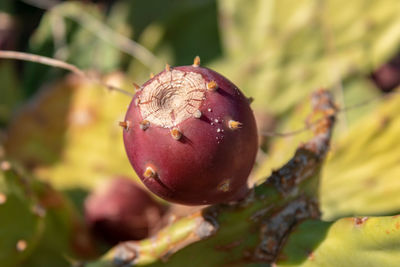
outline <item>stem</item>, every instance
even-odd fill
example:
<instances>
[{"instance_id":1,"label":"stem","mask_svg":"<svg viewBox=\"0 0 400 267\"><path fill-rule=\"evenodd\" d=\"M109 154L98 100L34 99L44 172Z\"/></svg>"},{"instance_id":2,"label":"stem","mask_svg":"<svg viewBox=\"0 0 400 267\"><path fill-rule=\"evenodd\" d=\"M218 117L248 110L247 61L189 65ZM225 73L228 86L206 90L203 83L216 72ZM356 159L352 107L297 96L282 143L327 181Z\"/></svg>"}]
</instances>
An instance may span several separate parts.
<instances>
[{"instance_id":1,"label":"stem","mask_svg":"<svg viewBox=\"0 0 400 267\"><path fill-rule=\"evenodd\" d=\"M0 58L10 59L14 59L33 62L42 64L68 70L80 76L85 77L86 77L85 73L77 67L73 65L60 60L50 58L33 54L15 51L6 51L2 50L1 52L0 50Z\"/></svg>"}]
</instances>

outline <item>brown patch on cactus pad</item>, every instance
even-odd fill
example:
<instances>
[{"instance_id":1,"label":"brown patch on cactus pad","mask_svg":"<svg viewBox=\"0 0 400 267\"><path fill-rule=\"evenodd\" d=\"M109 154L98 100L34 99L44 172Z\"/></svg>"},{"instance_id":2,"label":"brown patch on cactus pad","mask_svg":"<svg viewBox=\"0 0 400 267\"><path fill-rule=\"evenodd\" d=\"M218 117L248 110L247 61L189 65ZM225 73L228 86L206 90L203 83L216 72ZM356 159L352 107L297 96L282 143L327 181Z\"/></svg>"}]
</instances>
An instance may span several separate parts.
<instances>
[{"instance_id":1,"label":"brown patch on cactus pad","mask_svg":"<svg viewBox=\"0 0 400 267\"><path fill-rule=\"evenodd\" d=\"M356 227L360 227L361 226L368 220L368 217L355 217L354 220L354 224Z\"/></svg>"}]
</instances>

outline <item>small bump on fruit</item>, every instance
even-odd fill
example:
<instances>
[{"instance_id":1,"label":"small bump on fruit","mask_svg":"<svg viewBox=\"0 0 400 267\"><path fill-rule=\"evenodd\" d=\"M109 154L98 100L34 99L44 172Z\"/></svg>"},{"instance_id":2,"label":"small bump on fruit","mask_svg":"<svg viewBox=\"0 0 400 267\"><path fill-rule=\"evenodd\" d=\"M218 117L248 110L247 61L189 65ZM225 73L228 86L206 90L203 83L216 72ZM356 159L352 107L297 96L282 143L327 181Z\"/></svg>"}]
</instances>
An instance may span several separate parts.
<instances>
[{"instance_id":1,"label":"small bump on fruit","mask_svg":"<svg viewBox=\"0 0 400 267\"><path fill-rule=\"evenodd\" d=\"M171 68L169 64L167 63L165 66L165 71L170 72L171 70Z\"/></svg>"},{"instance_id":2,"label":"small bump on fruit","mask_svg":"<svg viewBox=\"0 0 400 267\"><path fill-rule=\"evenodd\" d=\"M140 122L139 125L140 129L144 131L150 127L150 122L148 120L144 120Z\"/></svg>"},{"instance_id":3,"label":"small bump on fruit","mask_svg":"<svg viewBox=\"0 0 400 267\"><path fill-rule=\"evenodd\" d=\"M154 73L150 73L150 79L154 78Z\"/></svg>"},{"instance_id":4,"label":"small bump on fruit","mask_svg":"<svg viewBox=\"0 0 400 267\"><path fill-rule=\"evenodd\" d=\"M120 121L119 123L119 127L120 125L124 130L128 131L130 127L130 121Z\"/></svg>"},{"instance_id":5,"label":"small bump on fruit","mask_svg":"<svg viewBox=\"0 0 400 267\"><path fill-rule=\"evenodd\" d=\"M143 174L144 177L147 178L155 178L157 177L157 173L156 172L152 167L148 166Z\"/></svg>"},{"instance_id":6,"label":"small bump on fruit","mask_svg":"<svg viewBox=\"0 0 400 267\"><path fill-rule=\"evenodd\" d=\"M242 123L239 122L234 120L229 120L228 125L230 129L235 130L236 130L242 127Z\"/></svg>"},{"instance_id":7,"label":"small bump on fruit","mask_svg":"<svg viewBox=\"0 0 400 267\"><path fill-rule=\"evenodd\" d=\"M198 119L201 118L202 114L200 110L196 110L193 114L194 117Z\"/></svg>"},{"instance_id":8,"label":"small bump on fruit","mask_svg":"<svg viewBox=\"0 0 400 267\"><path fill-rule=\"evenodd\" d=\"M230 187L230 180L228 179L223 181L218 185L218 190L224 192L228 192Z\"/></svg>"},{"instance_id":9,"label":"small bump on fruit","mask_svg":"<svg viewBox=\"0 0 400 267\"><path fill-rule=\"evenodd\" d=\"M172 137L174 138L172 139L179 140L180 140L182 136L182 134L177 127L173 127L175 128L172 128L170 132Z\"/></svg>"},{"instance_id":10,"label":"small bump on fruit","mask_svg":"<svg viewBox=\"0 0 400 267\"><path fill-rule=\"evenodd\" d=\"M207 83L207 87L208 91L216 91L218 87L217 83L213 80Z\"/></svg>"},{"instance_id":11,"label":"small bump on fruit","mask_svg":"<svg viewBox=\"0 0 400 267\"><path fill-rule=\"evenodd\" d=\"M200 57L198 56L197 55L194 59L193 65L191 66L195 67L199 67L200 65Z\"/></svg>"}]
</instances>

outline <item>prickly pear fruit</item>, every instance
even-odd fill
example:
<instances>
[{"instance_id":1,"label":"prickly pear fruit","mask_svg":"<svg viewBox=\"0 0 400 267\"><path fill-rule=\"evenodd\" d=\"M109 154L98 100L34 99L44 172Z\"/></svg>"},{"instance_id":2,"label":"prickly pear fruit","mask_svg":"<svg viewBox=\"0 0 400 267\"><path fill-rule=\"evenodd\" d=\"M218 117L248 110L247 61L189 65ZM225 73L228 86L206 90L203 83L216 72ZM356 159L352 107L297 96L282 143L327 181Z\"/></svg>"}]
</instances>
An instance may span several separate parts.
<instances>
[{"instance_id":1,"label":"prickly pear fruit","mask_svg":"<svg viewBox=\"0 0 400 267\"><path fill-rule=\"evenodd\" d=\"M155 194L169 201L189 205L212 204L233 201L243 198L248 191L247 179L254 163L257 150L257 133L255 119L248 100L235 85L217 72L199 66L199 59L197 58L192 66L171 67L167 65L164 71L154 76L140 87L133 98L126 114L125 121L120 123L124 128L124 141L127 154L133 167L145 185Z\"/></svg>"},{"instance_id":2,"label":"prickly pear fruit","mask_svg":"<svg viewBox=\"0 0 400 267\"><path fill-rule=\"evenodd\" d=\"M128 178L116 177L99 187L85 199L85 217L88 225L96 237L111 244L115 244L122 241L131 240L138 240L148 236L151 228L157 224L165 210L163 206L152 199L148 193L142 189L134 182Z\"/></svg>"}]
</instances>

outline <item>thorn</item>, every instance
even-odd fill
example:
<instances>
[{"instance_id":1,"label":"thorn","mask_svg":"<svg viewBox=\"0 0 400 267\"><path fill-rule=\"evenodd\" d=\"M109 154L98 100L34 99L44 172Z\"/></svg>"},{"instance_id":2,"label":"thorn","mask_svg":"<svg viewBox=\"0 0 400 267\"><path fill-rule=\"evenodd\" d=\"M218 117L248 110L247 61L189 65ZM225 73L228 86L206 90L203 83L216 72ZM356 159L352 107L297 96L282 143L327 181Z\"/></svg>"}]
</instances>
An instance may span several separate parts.
<instances>
[{"instance_id":1,"label":"thorn","mask_svg":"<svg viewBox=\"0 0 400 267\"><path fill-rule=\"evenodd\" d=\"M134 82L132 83L136 90L140 90L141 87L136 83Z\"/></svg>"},{"instance_id":2,"label":"thorn","mask_svg":"<svg viewBox=\"0 0 400 267\"><path fill-rule=\"evenodd\" d=\"M165 71L169 72L171 69L170 65L167 63L165 67Z\"/></svg>"},{"instance_id":3,"label":"thorn","mask_svg":"<svg viewBox=\"0 0 400 267\"><path fill-rule=\"evenodd\" d=\"M200 57L198 56L197 55L194 59L193 65L191 66L195 67L199 67L200 65Z\"/></svg>"},{"instance_id":4,"label":"thorn","mask_svg":"<svg viewBox=\"0 0 400 267\"><path fill-rule=\"evenodd\" d=\"M27 247L27 242L24 240L19 240L16 245L16 248L18 252L20 252L24 251Z\"/></svg>"},{"instance_id":5,"label":"thorn","mask_svg":"<svg viewBox=\"0 0 400 267\"><path fill-rule=\"evenodd\" d=\"M202 114L200 110L196 110L193 114L194 117L198 119L201 118Z\"/></svg>"},{"instance_id":6,"label":"thorn","mask_svg":"<svg viewBox=\"0 0 400 267\"><path fill-rule=\"evenodd\" d=\"M148 120L144 120L139 123L139 127L144 131L148 128L150 127L150 122Z\"/></svg>"},{"instance_id":7,"label":"thorn","mask_svg":"<svg viewBox=\"0 0 400 267\"><path fill-rule=\"evenodd\" d=\"M251 97L246 98L248 99L248 103L250 104L255 100L253 99L255 98Z\"/></svg>"},{"instance_id":8,"label":"thorn","mask_svg":"<svg viewBox=\"0 0 400 267\"><path fill-rule=\"evenodd\" d=\"M147 178L154 178L158 175L157 174L153 168L149 166L148 166L143 174L144 177Z\"/></svg>"},{"instance_id":9,"label":"thorn","mask_svg":"<svg viewBox=\"0 0 400 267\"><path fill-rule=\"evenodd\" d=\"M150 73L150 77L151 79L154 78L155 74L154 76L154 73Z\"/></svg>"},{"instance_id":10,"label":"thorn","mask_svg":"<svg viewBox=\"0 0 400 267\"><path fill-rule=\"evenodd\" d=\"M228 125L230 129L235 130L241 128L242 124L243 123L237 122L239 121L229 120Z\"/></svg>"},{"instance_id":11,"label":"thorn","mask_svg":"<svg viewBox=\"0 0 400 267\"><path fill-rule=\"evenodd\" d=\"M131 122L130 124L130 121L120 121L119 123L119 127L120 126L126 130L126 131L129 130Z\"/></svg>"},{"instance_id":12,"label":"thorn","mask_svg":"<svg viewBox=\"0 0 400 267\"><path fill-rule=\"evenodd\" d=\"M216 91L216 90L218 87L217 83L213 80L207 83L207 87L208 91Z\"/></svg>"},{"instance_id":13,"label":"thorn","mask_svg":"<svg viewBox=\"0 0 400 267\"><path fill-rule=\"evenodd\" d=\"M175 140L179 140L182 136L182 134L177 127L175 127L170 130L171 135Z\"/></svg>"}]
</instances>

